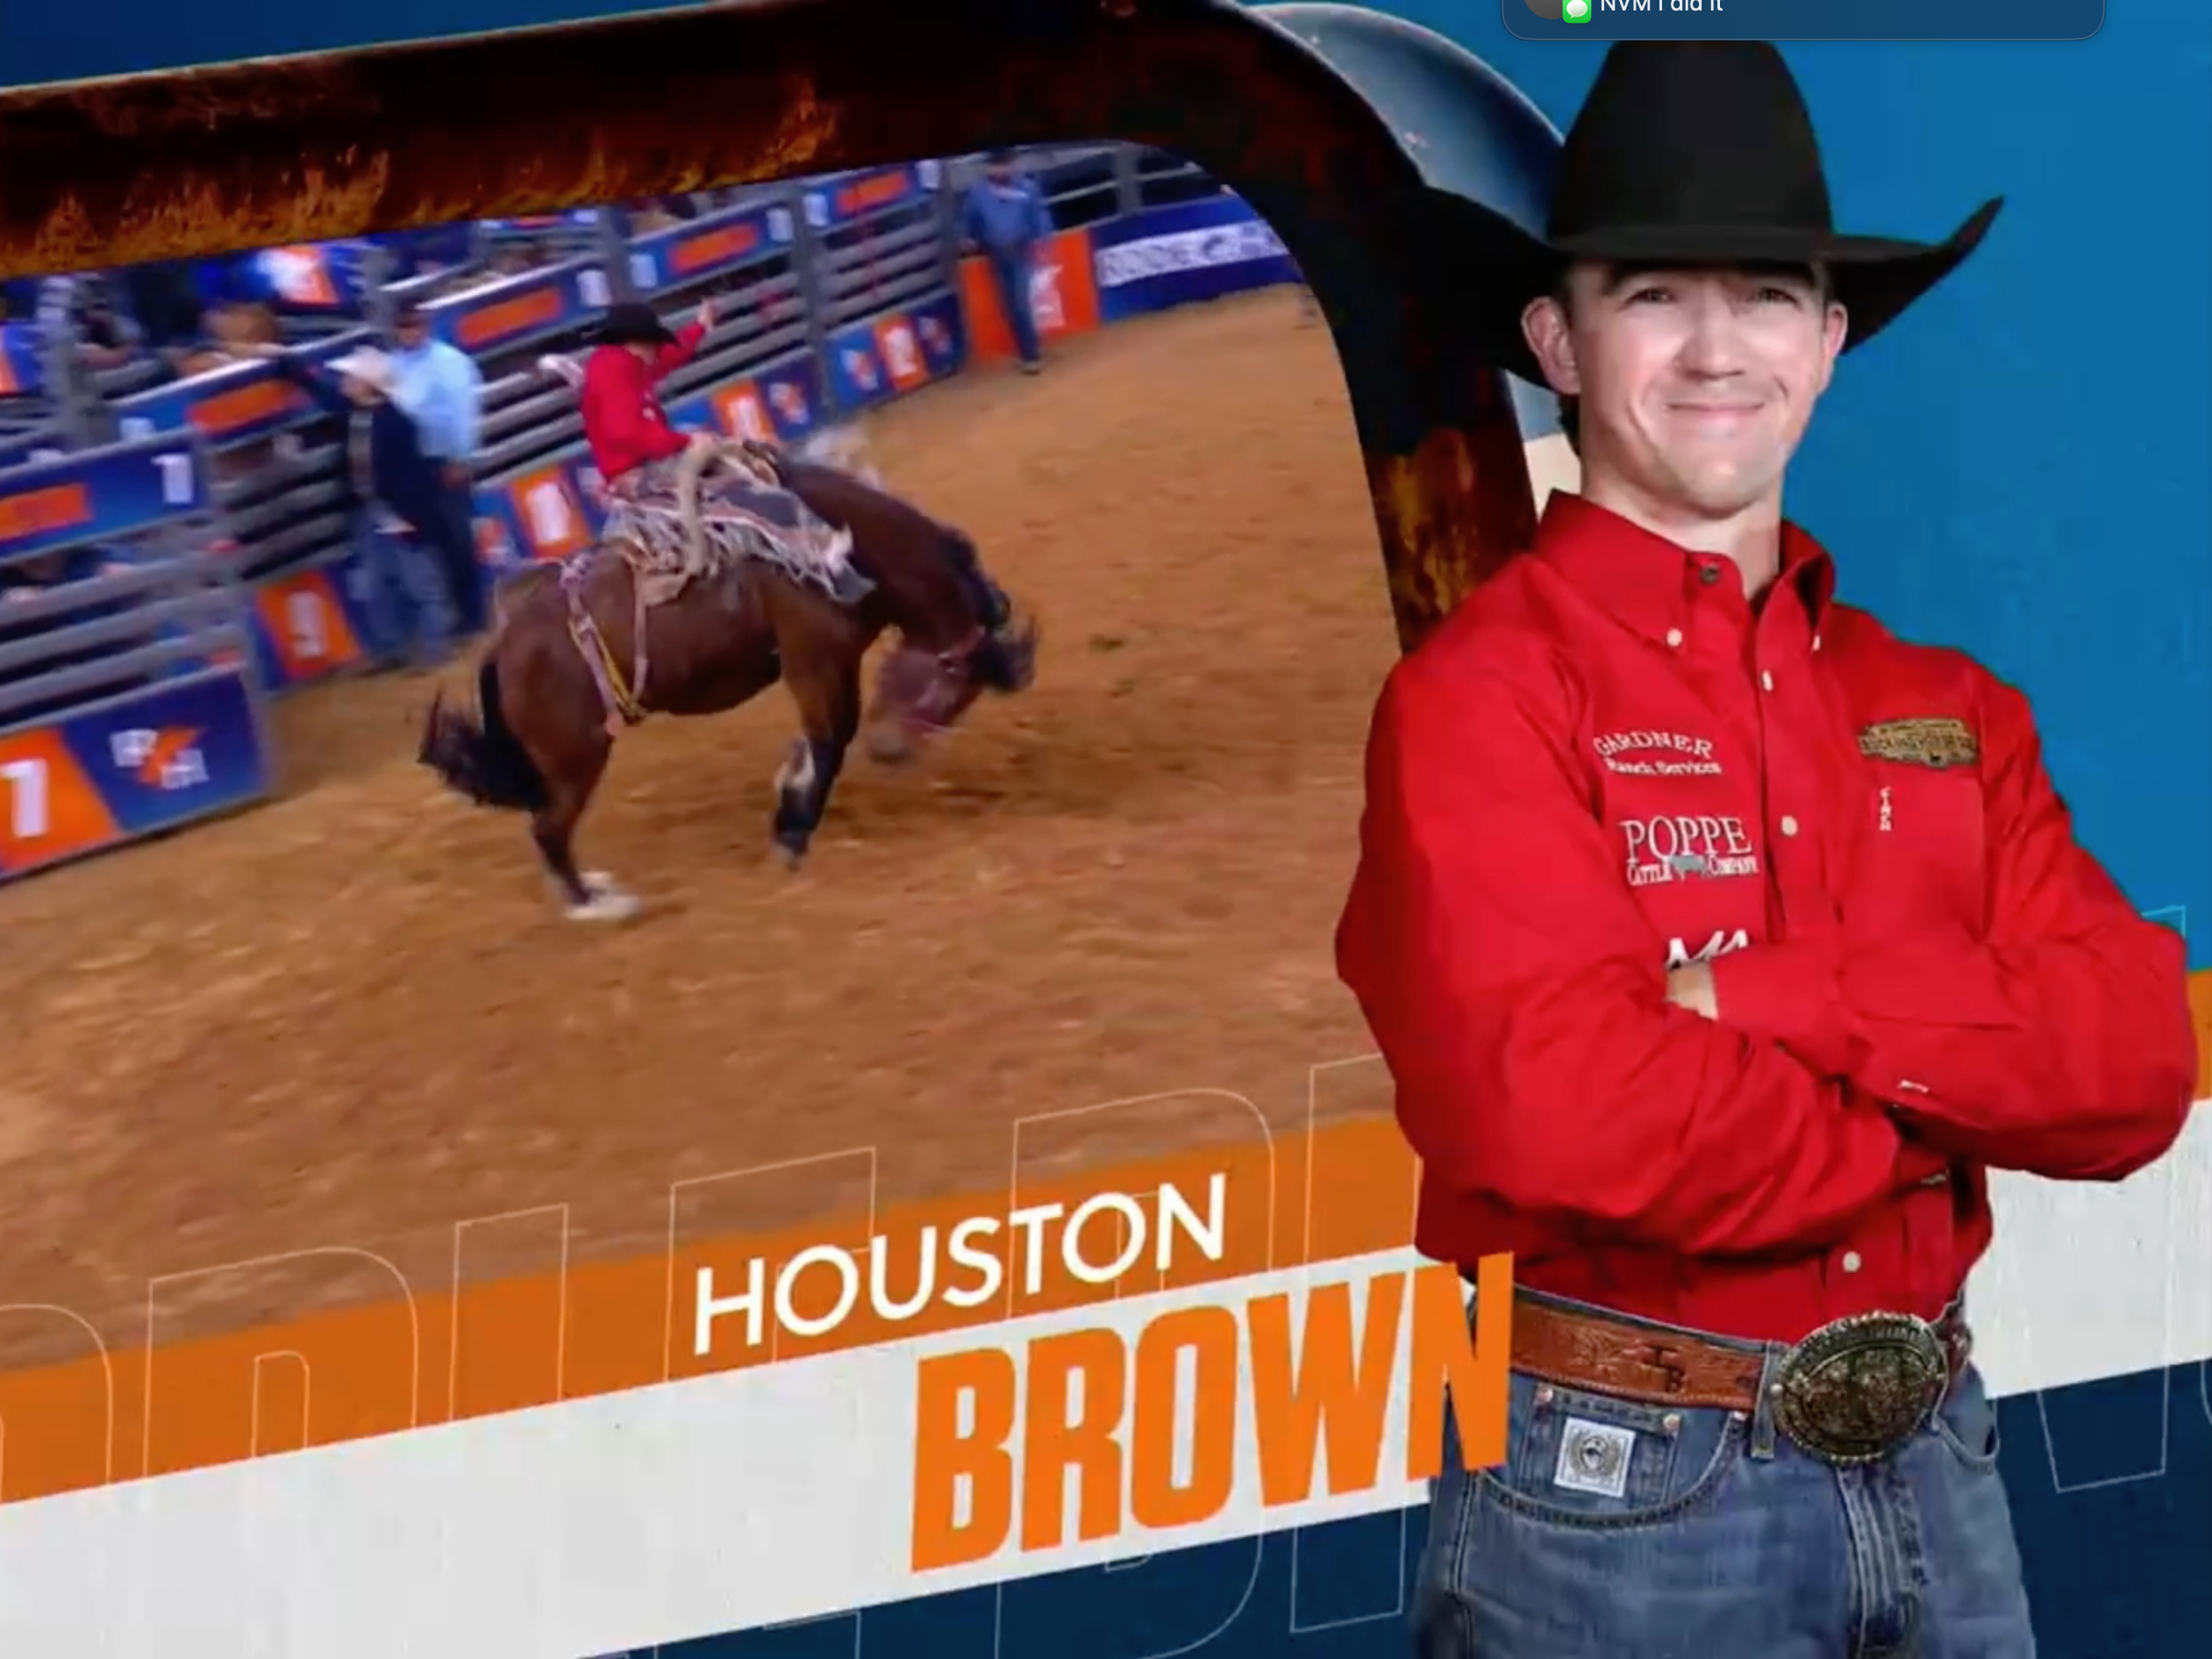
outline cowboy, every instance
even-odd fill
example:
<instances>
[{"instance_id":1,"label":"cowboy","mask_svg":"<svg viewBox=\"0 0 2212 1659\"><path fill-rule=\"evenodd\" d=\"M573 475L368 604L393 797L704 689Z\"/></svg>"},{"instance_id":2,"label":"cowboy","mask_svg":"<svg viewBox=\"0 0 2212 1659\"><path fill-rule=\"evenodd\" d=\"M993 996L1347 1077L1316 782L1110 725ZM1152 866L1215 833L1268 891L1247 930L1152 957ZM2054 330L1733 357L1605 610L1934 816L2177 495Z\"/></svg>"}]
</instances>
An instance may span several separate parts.
<instances>
[{"instance_id":1,"label":"cowboy","mask_svg":"<svg viewBox=\"0 0 2212 1659\"><path fill-rule=\"evenodd\" d=\"M448 658L458 618L434 556L443 504L437 461L426 452L418 425L396 399L400 372L389 356L375 347L358 348L332 361L324 373L272 343L248 347L306 393L344 428L344 479L355 505L353 540L367 586L371 635L381 669L435 669Z\"/></svg>"},{"instance_id":2,"label":"cowboy","mask_svg":"<svg viewBox=\"0 0 2212 1659\"><path fill-rule=\"evenodd\" d=\"M971 186L963 202L961 225L964 240L981 253L989 268L1016 347L1021 371L1032 375L1041 371L1041 347L1032 297L1032 288L1039 254L1054 232L1050 209L1037 182L1018 173L1014 152L1000 148L988 153L984 169Z\"/></svg>"},{"instance_id":3,"label":"cowboy","mask_svg":"<svg viewBox=\"0 0 2212 1659\"><path fill-rule=\"evenodd\" d=\"M580 395L585 434L610 506L607 537L627 541L661 571L693 574L693 547L701 539L723 559L762 556L790 575L823 589L841 603L853 603L872 585L849 561L849 537L819 520L794 496L767 481L758 462L746 463L743 446L729 446L710 432L681 433L672 426L655 391L660 382L691 359L716 321L711 302L703 304L694 322L672 333L649 304L628 301L610 308L585 365ZM710 480L707 468L734 451L740 464ZM687 492L684 468L691 468L691 490Z\"/></svg>"},{"instance_id":4,"label":"cowboy","mask_svg":"<svg viewBox=\"0 0 2212 1659\"><path fill-rule=\"evenodd\" d=\"M2030 1659L2035 1644L1996 1450L1996 1412L1973 1364L1962 1284L1991 1239L1987 1169L2109 1182L2156 1160L2182 1129L2196 1072L2180 938L2142 917L2073 837L2021 694L1959 653L1908 644L1835 597L1830 554L1780 513L1783 473L1840 352L1886 326L1974 249L1998 202L1937 245L1837 235L1810 120L1783 58L1767 44L1628 42L1612 46L1560 155L1545 237L1442 196L1441 273L1490 316L1498 361L1568 400L1582 488L1550 497L1530 548L1476 591L1388 676L1370 736L1359 862L1338 936L1338 962L1395 1078L1398 1118L1423 1162L1416 1245L1468 1270L1495 1252L1515 1257L1505 1462L1467 1474L1449 1427L1411 1617L1431 1659L1620 1659L1906 1651Z\"/></svg>"},{"instance_id":5,"label":"cowboy","mask_svg":"<svg viewBox=\"0 0 2212 1659\"><path fill-rule=\"evenodd\" d=\"M956 552L956 575L971 588L993 650L1006 652L1018 645L1017 624L1010 598L974 557L971 547ZM791 452L799 460L845 470L876 490L884 488L881 474L866 458L866 440L857 427L832 425L817 432ZM558 382L573 390L581 390L586 371L568 356L551 353L536 359L535 368L543 378Z\"/></svg>"},{"instance_id":6,"label":"cowboy","mask_svg":"<svg viewBox=\"0 0 2212 1659\"><path fill-rule=\"evenodd\" d=\"M593 338L596 347L587 359L581 394L584 433L598 471L610 490L633 483L639 471L682 454L688 443L703 441L705 433L681 434L671 426L655 390L660 382L692 358L716 320L710 301L701 306L695 321L672 333L649 304L625 302L612 308Z\"/></svg>"}]
</instances>

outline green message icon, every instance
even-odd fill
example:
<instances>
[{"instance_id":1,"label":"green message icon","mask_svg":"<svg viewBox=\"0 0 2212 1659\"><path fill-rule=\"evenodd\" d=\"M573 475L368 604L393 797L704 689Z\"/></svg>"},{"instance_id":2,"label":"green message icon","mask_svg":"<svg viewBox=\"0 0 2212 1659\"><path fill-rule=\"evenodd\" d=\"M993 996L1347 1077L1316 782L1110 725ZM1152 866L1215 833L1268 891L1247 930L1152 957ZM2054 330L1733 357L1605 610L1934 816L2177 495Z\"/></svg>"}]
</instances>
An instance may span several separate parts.
<instances>
[{"instance_id":1,"label":"green message icon","mask_svg":"<svg viewBox=\"0 0 2212 1659\"><path fill-rule=\"evenodd\" d=\"M1591 19L1594 0L1564 0L1562 13L1564 20L1570 24L1586 24Z\"/></svg>"}]
</instances>

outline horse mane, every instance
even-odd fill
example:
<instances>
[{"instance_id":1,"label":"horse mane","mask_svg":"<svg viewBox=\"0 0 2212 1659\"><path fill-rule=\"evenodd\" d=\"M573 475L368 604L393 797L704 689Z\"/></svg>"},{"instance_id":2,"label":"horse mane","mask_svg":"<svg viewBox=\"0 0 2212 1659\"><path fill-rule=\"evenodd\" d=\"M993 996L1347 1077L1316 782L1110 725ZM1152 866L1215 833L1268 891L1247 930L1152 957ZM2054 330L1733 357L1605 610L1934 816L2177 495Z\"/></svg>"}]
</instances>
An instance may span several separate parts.
<instances>
[{"instance_id":1,"label":"horse mane","mask_svg":"<svg viewBox=\"0 0 2212 1659\"><path fill-rule=\"evenodd\" d=\"M969 581L963 567L980 565L980 556L972 538L913 503L877 483L836 465L787 451L774 457L786 484L804 498L803 483L812 479L860 497L872 511L896 522L903 521L918 541L925 542L938 552L944 574L950 579L947 589L965 612L972 608ZM868 539L854 531L853 558L882 587L896 590L911 604L917 601L910 589L869 555Z\"/></svg>"}]
</instances>

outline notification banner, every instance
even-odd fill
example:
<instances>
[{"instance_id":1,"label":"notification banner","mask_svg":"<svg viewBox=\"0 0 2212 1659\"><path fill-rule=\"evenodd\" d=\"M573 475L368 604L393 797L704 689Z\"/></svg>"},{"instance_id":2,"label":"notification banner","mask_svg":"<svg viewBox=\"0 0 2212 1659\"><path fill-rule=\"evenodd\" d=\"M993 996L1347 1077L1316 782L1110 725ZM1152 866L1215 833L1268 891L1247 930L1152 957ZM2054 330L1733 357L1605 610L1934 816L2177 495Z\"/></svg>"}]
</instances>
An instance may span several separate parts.
<instances>
[{"instance_id":1,"label":"notification banner","mask_svg":"<svg viewBox=\"0 0 2212 1659\"><path fill-rule=\"evenodd\" d=\"M1695 39L1956 41L2076 40L2095 35L2103 26L2106 0L1499 0L1507 32L1529 40Z\"/></svg>"}]
</instances>

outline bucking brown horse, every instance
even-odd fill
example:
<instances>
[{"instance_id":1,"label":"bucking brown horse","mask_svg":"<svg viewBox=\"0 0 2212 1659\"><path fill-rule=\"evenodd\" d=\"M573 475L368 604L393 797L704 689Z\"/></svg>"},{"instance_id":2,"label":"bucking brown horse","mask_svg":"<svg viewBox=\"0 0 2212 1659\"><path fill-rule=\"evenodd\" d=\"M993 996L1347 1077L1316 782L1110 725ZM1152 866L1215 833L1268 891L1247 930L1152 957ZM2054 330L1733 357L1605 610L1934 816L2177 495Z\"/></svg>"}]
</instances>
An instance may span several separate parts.
<instances>
[{"instance_id":1,"label":"bucking brown horse","mask_svg":"<svg viewBox=\"0 0 2212 1659\"><path fill-rule=\"evenodd\" d=\"M749 560L691 580L673 597L641 607L635 565L611 542L572 567L541 566L508 578L495 594L495 626L478 669L478 712L474 717L438 699L428 714L418 759L475 804L529 813L535 843L567 914L576 920L618 919L635 913L638 903L607 875L577 869L572 840L610 757L616 730L649 712L692 717L728 712L781 681L798 704L803 731L776 773L772 845L790 867L804 859L853 740L866 725L872 755L888 764L908 758L917 738L950 728L983 690L1015 694L1032 681L1038 638L1034 624L1015 622L967 536L886 491L840 470L777 453L771 459L780 483L823 520L850 533L852 563L875 585L855 602L843 604L763 561ZM865 653L888 629L901 637L864 712L860 676ZM634 693L640 619L646 646L644 685Z\"/></svg>"}]
</instances>

